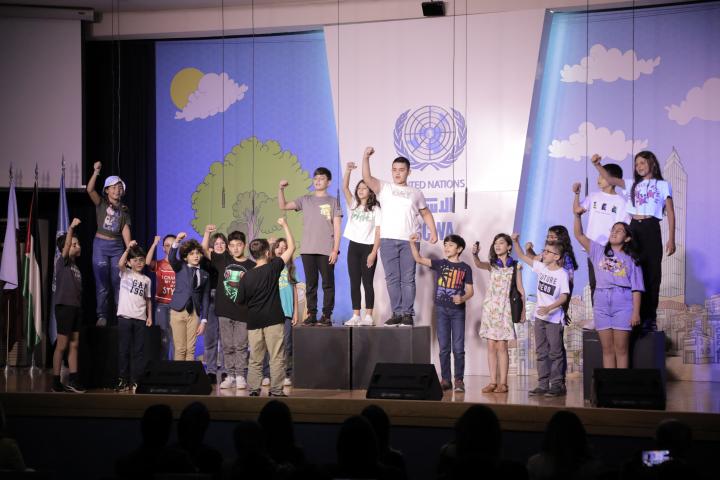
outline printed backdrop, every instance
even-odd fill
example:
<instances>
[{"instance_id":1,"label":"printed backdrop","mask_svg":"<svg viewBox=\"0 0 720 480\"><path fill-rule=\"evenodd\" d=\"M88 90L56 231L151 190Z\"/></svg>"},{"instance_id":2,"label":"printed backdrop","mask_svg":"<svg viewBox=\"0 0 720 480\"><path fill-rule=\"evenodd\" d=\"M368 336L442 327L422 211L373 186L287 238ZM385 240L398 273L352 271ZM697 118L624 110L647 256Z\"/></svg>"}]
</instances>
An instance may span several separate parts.
<instances>
[{"instance_id":1,"label":"printed backdrop","mask_svg":"<svg viewBox=\"0 0 720 480\"><path fill-rule=\"evenodd\" d=\"M333 171L332 195L337 195L346 161L360 163L365 146L376 148L371 164L374 176L390 181L391 159L402 154L413 162L410 184L424 192L441 238L450 233L462 234L469 246L479 240L484 258L495 234L519 229L524 239L540 243L549 224L572 224L570 184L586 180L586 153L597 152L620 163L629 175L631 151L646 147L657 152L675 189L678 214L678 253L672 260L673 283L664 282L664 307L675 308L662 318L688 318L683 331L700 331L699 336L670 333L683 370L697 372L696 364L717 362L720 331L707 329L720 287L720 264L709 257L710 243L720 234L717 214L705 203L718 167L709 154L717 148L720 113L718 87L718 6L712 4L628 12L548 15L542 10L333 26L318 32L220 40L158 42L157 52L158 229L162 234L184 230L199 238L206 223L215 223L223 233L238 228L252 237L278 235L277 185L280 179L289 179L288 199L310 192L312 170L323 165ZM487 374L485 347L477 333L489 274L475 271L476 296L469 301L466 328L466 374ZM582 295L587 273L579 271L573 310L576 326L567 333L572 372L579 370L581 327L592 319ZM415 308L419 325L434 325L432 302L434 283L431 273L420 266ZM527 324L518 329L518 341L512 344L512 373L525 374L534 371L534 348ZM344 242L336 273L336 325L349 318L351 311ZM381 263L376 273L376 322L383 322L390 314ZM289 211L290 226L302 244L302 215ZM422 243L421 254L434 258L442 257L441 244ZM526 273L526 290L533 293L536 280ZM591 167L587 169L591 189L596 180ZM351 190L361 176L356 172L351 180ZM472 264L468 250L462 258ZM576 247L582 265L583 253Z\"/></svg>"}]
</instances>

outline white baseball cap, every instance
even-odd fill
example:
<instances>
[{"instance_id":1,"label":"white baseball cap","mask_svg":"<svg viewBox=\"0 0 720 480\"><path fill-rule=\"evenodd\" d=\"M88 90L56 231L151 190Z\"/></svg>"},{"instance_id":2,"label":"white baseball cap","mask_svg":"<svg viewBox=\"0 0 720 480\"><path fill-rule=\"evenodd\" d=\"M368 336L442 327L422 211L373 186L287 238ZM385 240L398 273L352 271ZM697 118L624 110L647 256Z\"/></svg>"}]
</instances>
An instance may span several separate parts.
<instances>
[{"instance_id":1,"label":"white baseball cap","mask_svg":"<svg viewBox=\"0 0 720 480\"><path fill-rule=\"evenodd\" d=\"M123 190L126 190L126 185L124 181L118 176L113 175L106 178L104 184L103 190L118 183L122 183Z\"/></svg>"}]
</instances>

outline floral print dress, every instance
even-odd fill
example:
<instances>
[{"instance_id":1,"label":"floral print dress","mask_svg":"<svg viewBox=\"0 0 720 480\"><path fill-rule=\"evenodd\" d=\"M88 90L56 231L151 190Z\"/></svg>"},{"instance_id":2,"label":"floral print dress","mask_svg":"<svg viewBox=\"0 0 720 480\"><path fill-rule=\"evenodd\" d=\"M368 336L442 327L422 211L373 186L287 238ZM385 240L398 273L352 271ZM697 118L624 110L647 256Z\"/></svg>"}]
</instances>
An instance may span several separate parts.
<instances>
[{"instance_id":1,"label":"floral print dress","mask_svg":"<svg viewBox=\"0 0 720 480\"><path fill-rule=\"evenodd\" d=\"M507 267L500 267L493 266L490 270L490 281L488 291L484 300L479 334L482 338L486 338L492 340L512 340L516 339L516 333L512 321L510 301L509 297L514 265Z\"/></svg>"}]
</instances>

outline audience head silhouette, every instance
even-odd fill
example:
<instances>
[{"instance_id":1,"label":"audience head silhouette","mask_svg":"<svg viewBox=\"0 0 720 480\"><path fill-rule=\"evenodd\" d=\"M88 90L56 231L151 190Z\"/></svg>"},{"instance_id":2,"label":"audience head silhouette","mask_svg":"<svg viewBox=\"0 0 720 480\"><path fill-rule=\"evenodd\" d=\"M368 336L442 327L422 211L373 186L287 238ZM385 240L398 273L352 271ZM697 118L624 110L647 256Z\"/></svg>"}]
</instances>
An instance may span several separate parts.
<instances>
[{"instance_id":1,"label":"audience head silhouette","mask_svg":"<svg viewBox=\"0 0 720 480\"><path fill-rule=\"evenodd\" d=\"M162 447L166 445L169 439L173 422L172 411L168 405L152 405L145 410L141 422L141 432L143 443L147 446Z\"/></svg>"}]
</instances>

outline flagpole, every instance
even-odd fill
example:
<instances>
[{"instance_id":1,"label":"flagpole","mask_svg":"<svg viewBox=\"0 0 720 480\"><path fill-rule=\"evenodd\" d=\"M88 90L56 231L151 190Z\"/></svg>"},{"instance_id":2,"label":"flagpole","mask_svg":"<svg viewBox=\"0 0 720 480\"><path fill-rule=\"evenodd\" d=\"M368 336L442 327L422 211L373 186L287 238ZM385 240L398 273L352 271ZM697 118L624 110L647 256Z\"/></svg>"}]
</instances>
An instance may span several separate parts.
<instances>
[{"instance_id":1,"label":"flagpole","mask_svg":"<svg viewBox=\"0 0 720 480\"><path fill-rule=\"evenodd\" d=\"M4 370L6 390L7 390L7 381L9 374L9 369L10 367L9 362L10 340L10 303L8 300L7 304L6 321L6 365ZM13 180L12 162L9 168L9 175L10 185L12 188ZM8 198L8 202L10 202L10 198ZM6 244L3 248L7 248ZM10 220L8 217L8 221Z\"/></svg>"},{"instance_id":2,"label":"flagpole","mask_svg":"<svg viewBox=\"0 0 720 480\"><path fill-rule=\"evenodd\" d=\"M34 379L35 370L37 369L39 374L41 370L37 368L35 364L35 344L34 346L30 349L31 363L29 374L31 380L35 380ZM35 188L37 191L37 185L39 174L38 164L36 162L35 171ZM37 209L37 205L33 206ZM35 239L35 241L39 241L39 239ZM38 213L32 212L36 215Z\"/></svg>"}]
</instances>

